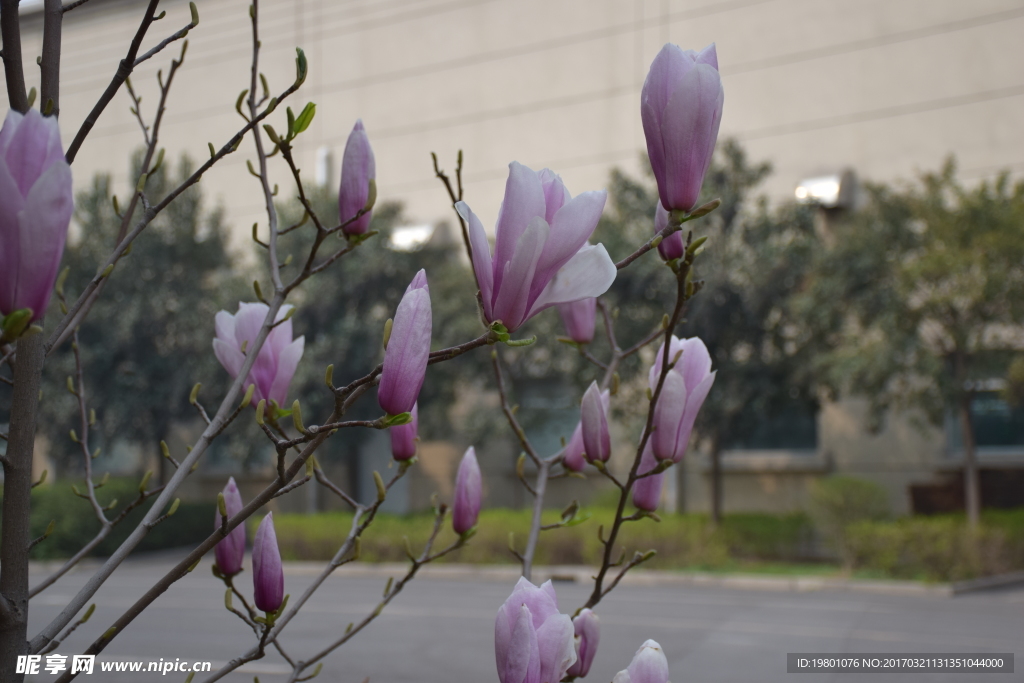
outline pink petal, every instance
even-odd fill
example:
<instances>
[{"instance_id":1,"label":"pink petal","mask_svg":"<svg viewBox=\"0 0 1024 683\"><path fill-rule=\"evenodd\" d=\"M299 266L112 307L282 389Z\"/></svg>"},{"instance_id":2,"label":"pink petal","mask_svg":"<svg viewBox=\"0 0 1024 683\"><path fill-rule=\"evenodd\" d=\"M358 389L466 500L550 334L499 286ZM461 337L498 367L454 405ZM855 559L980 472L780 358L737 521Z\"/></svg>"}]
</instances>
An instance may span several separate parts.
<instances>
[{"instance_id":1,"label":"pink petal","mask_svg":"<svg viewBox=\"0 0 1024 683\"><path fill-rule=\"evenodd\" d=\"M533 304L529 312L530 317L553 305L575 301L589 297L596 297L605 293L614 281L618 271L602 244L584 246L562 267Z\"/></svg>"},{"instance_id":2,"label":"pink petal","mask_svg":"<svg viewBox=\"0 0 1024 683\"><path fill-rule=\"evenodd\" d=\"M23 209L19 215L20 241L20 258L17 288L14 297L17 306L31 308L37 319L45 314L62 256L69 223L74 209L71 170L67 163L62 158L44 171L28 192Z\"/></svg>"},{"instance_id":3,"label":"pink petal","mask_svg":"<svg viewBox=\"0 0 1024 683\"><path fill-rule=\"evenodd\" d=\"M467 223L472 253L473 264L484 307L485 315L492 321L493 289L494 276L490 253L490 249L484 229L479 219L465 202L459 202L455 205L459 213Z\"/></svg>"},{"instance_id":4,"label":"pink petal","mask_svg":"<svg viewBox=\"0 0 1024 683\"><path fill-rule=\"evenodd\" d=\"M501 284L497 284L493 312L494 320L500 320L511 331L515 331L527 317L530 287L534 278L536 266L549 235L549 226L540 216L535 216L520 238L511 261L506 263Z\"/></svg>"},{"instance_id":5,"label":"pink petal","mask_svg":"<svg viewBox=\"0 0 1024 683\"><path fill-rule=\"evenodd\" d=\"M534 218L546 216L546 203L539 174L517 162L511 162L504 198L495 227L495 251L493 263L493 289L500 291L507 263L513 259L520 239L527 230Z\"/></svg>"},{"instance_id":6,"label":"pink petal","mask_svg":"<svg viewBox=\"0 0 1024 683\"><path fill-rule=\"evenodd\" d=\"M550 234L538 263L533 284L530 291L531 298L534 302L556 273L582 248L593 233L600 219L607 196L605 190L596 192L586 192L578 196L558 210L551 225Z\"/></svg>"},{"instance_id":7,"label":"pink petal","mask_svg":"<svg viewBox=\"0 0 1024 683\"><path fill-rule=\"evenodd\" d=\"M664 148L667 197L662 197L667 209L690 210L697 202L704 177L710 164L720 125L724 95L718 70L708 64L697 64L678 84L667 105L661 131Z\"/></svg>"},{"instance_id":8,"label":"pink petal","mask_svg":"<svg viewBox=\"0 0 1024 683\"><path fill-rule=\"evenodd\" d=\"M279 406L285 406L286 402L288 389L304 351L304 336L293 341L281 351L277 358L276 373L269 391L269 398L276 400Z\"/></svg>"},{"instance_id":9,"label":"pink petal","mask_svg":"<svg viewBox=\"0 0 1024 683\"><path fill-rule=\"evenodd\" d=\"M654 431L650 437L653 453L659 460L673 459L676 453L677 436L687 403L687 390L682 376L675 372L669 372L666 378L655 408L653 423Z\"/></svg>"}]
</instances>

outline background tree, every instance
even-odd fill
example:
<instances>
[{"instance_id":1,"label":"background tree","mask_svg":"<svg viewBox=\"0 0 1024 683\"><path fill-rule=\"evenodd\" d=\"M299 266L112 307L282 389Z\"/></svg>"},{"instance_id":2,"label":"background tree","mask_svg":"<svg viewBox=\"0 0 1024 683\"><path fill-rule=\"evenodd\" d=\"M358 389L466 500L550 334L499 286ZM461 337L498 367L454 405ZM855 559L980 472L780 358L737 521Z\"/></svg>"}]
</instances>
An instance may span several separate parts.
<instances>
[{"instance_id":1,"label":"background tree","mask_svg":"<svg viewBox=\"0 0 1024 683\"><path fill-rule=\"evenodd\" d=\"M697 433L708 442L711 461L712 517L719 522L722 513L721 452L725 447L739 445L758 434L771 436L772 424L781 417L795 415L806 423L817 413L818 405L813 359L815 351L790 304L791 296L804 286L812 257L819 245L811 210L790 203L773 209L764 198L754 198L754 189L771 172L768 163L752 164L736 140L720 142L702 190L701 202L720 197L723 205L708 217L699 234L709 237L693 278L704 280L704 288L690 303L682 329L683 336L699 336L705 343L720 374L698 418ZM650 179L636 180L614 171L610 191L610 209L594 237L608 247L614 258L624 256L639 239L652 233L657 191ZM672 279L669 268L620 270L613 302L620 312L620 319L634 325L637 339L657 325L671 295Z\"/></svg>"},{"instance_id":2,"label":"background tree","mask_svg":"<svg viewBox=\"0 0 1024 683\"><path fill-rule=\"evenodd\" d=\"M834 247L820 257L814 268L813 286L808 289L801 305L805 316L832 351L821 356L822 364L837 387L868 398L875 428L888 409L917 409L935 424L940 424L949 410L954 411L963 435L966 509L971 526L976 525L981 505L971 404L980 381L1005 374L1008 353L1020 348L1017 331L1024 318L1024 182L1011 186L1007 176L967 189L956 177L952 159L938 172L922 175L920 184L897 187L867 185L867 207L832 226Z\"/></svg>"},{"instance_id":3,"label":"background tree","mask_svg":"<svg viewBox=\"0 0 1024 683\"><path fill-rule=\"evenodd\" d=\"M192 187L171 203L114 269L105 291L78 332L89 402L96 409L99 441L107 450L117 439L155 450L159 441L166 440L173 424L196 420L195 409L187 402L192 385L199 380L217 392L227 381L210 350L215 312L236 302L241 285L232 271L220 210L206 211L200 188ZM65 287L70 299L76 297L114 246L122 220L115 211L110 176L100 174L76 199L77 236L65 250L64 263L70 270ZM80 452L67 436L79 419L75 399L64 391L66 377L75 373L70 341L57 351L46 367L45 393L66 398L42 402L43 418L40 423L50 439L55 457L76 467ZM175 174L166 162L149 178L146 190L155 202L193 170L191 162L183 157Z\"/></svg>"}]
</instances>

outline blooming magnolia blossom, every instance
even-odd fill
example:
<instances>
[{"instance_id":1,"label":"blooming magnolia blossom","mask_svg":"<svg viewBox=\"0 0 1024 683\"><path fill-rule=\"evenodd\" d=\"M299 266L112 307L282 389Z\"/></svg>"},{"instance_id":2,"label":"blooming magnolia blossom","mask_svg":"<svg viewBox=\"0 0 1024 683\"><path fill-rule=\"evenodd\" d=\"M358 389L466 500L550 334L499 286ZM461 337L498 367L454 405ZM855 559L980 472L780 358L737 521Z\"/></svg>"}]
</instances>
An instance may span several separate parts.
<instances>
[{"instance_id":1,"label":"blooming magnolia blossom","mask_svg":"<svg viewBox=\"0 0 1024 683\"><path fill-rule=\"evenodd\" d=\"M292 320L283 320L292 306L284 305L278 312L275 320L280 322L270 332L259 352L244 385L255 384L252 404L263 400L276 402L278 406L285 406L288 389L304 350L304 337L293 340ZM213 341L213 349L218 360L233 378L237 377L249 352L254 348L255 341L269 311L269 307L262 303L240 303L238 312L234 315L222 310L215 315L216 337Z\"/></svg>"},{"instance_id":2,"label":"blooming magnolia blossom","mask_svg":"<svg viewBox=\"0 0 1024 683\"><path fill-rule=\"evenodd\" d=\"M390 416L412 411L422 387L429 358L432 326L432 314L426 272L421 269L413 278L397 308L391 333L385 353L378 391L378 403Z\"/></svg>"},{"instance_id":3,"label":"blooming magnolia blossom","mask_svg":"<svg viewBox=\"0 0 1024 683\"><path fill-rule=\"evenodd\" d=\"M352 220L367 206L370 195L370 183L375 180L375 157L361 119L357 120L348 138L343 157L338 201L339 205L339 216L342 223ZM350 235L366 234L373 214L370 210L343 228L344 233Z\"/></svg>"},{"instance_id":4,"label":"blooming magnolia blossom","mask_svg":"<svg viewBox=\"0 0 1024 683\"><path fill-rule=\"evenodd\" d=\"M44 117L35 109L22 114L12 109L8 112L0 133L0 314L6 316L17 310L29 308L35 321L45 314L61 260L73 207L72 174L63 152L56 117Z\"/></svg>"},{"instance_id":5,"label":"blooming magnolia blossom","mask_svg":"<svg viewBox=\"0 0 1024 683\"><path fill-rule=\"evenodd\" d=\"M558 309L568 336L577 343L589 343L593 339L595 327L597 298L589 297L575 302L558 305Z\"/></svg>"},{"instance_id":6,"label":"blooming magnolia blossom","mask_svg":"<svg viewBox=\"0 0 1024 683\"><path fill-rule=\"evenodd\" d=\"M669 673L667 659L659 643L649 639L638 650L628 668L617 673L611 683L669 683Z\"/></svg>"},{"instance_id":7,"label":"blooming magnolia blossom","mask_svg":"<svg viewBox=\"0 0 1024 683\"><path fill-rule=\"evenodd\" d=\"M633 490L633 504L639 509L651 512L656 511L660 501L663 483L666 473L663 472L639 479L635 482ZM638 474L646 474L655 468L658 462L653 453L652 446L652 439L649 437L642 454Z\"/></svg>"},{"instance_id":8,"label":"blooming magnolia blossom","mask_svg":"<svg viewBox=\"0 0 1024 683\"><path fill-rule=\"evenodd\" d=\"M558 683L576 660L573 624L569 616L558 612L557 598L550 580L538 587L524 578L520 578L512 593L498 611L495 624L495 653L500 683Z\"/></svg>"},{"instance_id":9,"label":"blooming magnolia blossom","mask_svg":"<svg viewBox=\"0 0 1024 683\"><path fill-rule=\"evenodd\" d=\"M607 407L608 401L604 396L608 391L602 393L594 380L588 388L583 397L581 407L581 430L586 459L591 462L597 461L606 462L610 457L610 438L607 414Z\"/></svg>"},{"instance_id":10,"label":"blooming magnolia blossom","mask_svg":"<svg viewBox=\"0 0 1024 683\"><path fill-rule=\"evenodd\" d=\"M685 453L697 415L714 382L717 371L711 373L711 360L708 350L702 341L695 337L683 340L672 336L669 348L668 360L675 363L666 376L663 388L655 409L653 421L654 429L650 439L654 456L660 460L670 459L678 463ZM663 366L664 348L663 343L656 355L656 361L649 373L649 385L653 393L657 386Z\"/></svg>"},{"instance_id":11,"label":"blooming magnolia blossom","mask_svg":"<svg viewBox=\"0 0 1024 683\"><path fill-rule=\"evenodd\" d=\"M217 567L222 574L231 576L241 572L244 558L246 538L245 526L243 522L230 531L215 547L215 557ZM241 511L244 506L235 480L231 477L223 490L226 512L229 519ZM214 529L221 529L222 521L220 511L216 511Z\"/></svg>"},{"instance_id":12,"label":"blooming magnolia blossom","mask_svg":"<svg viewBox=\"0 0 1024 683\"><path fill-rule=\"evenodd\" d=\"M641 93L641 115L650 161L658 186L661 203L668 210L690 211L697 203L704 177L709 167L719 131L724 101L724 93L719 72L715 45L711 44L698 53L667 43L653 61Z\"/></svg>"},{"instance_id":13,"label":"blooming magnolia blossom","mask_svg":"<svg viewBox=\"0 0 1024 683\"><path fill-rule=\"evenodd\" d=\"M418 439L418 404L414 404L411 413L411 419L409 423L393 426L389 428L393 458L397 461L411 460L416 455Z\"/></svg>"},{"instance_id":14,"label":"blooming magnolia blossom","mask_svg":"<svg viewBox=\"0 0 1024 683\"><path fill-rule=\"evenodd\" d=\"M261 522L256 533L253 546L252 557L254 588L254 601L257 608L265 612L273 612L280 608L284 595L284 583L283 568L272 517L272 513L268 513Z\"/></svg>"},{"instance_id":15,"label":"blooming magnolia blossom","mask_svg":"<svg viewBox=\"0 0 1024 683\"><path fill-rule=\"evenodd\" d=\"M481 295L485 316L489 322L500 321L510 332L518 329L526 320L549 307L603 294L614 281L617 271L603 245L591 245L587 243L598 223L606 200L606 191L586 192L573 198L563 185L560 177L548 169L536 172L516 162L511 162L504 198L495 227L495 249L492 257L482 223L465 202L458 202L455 207L468 225L473 265Z\"/></svg>"},{"instance_id":16,"label":"blooming magnolia blossom","mask_svg":"<svg viewBox=\"0 0 1024 683\"><path fill-rule=\"evenodd\" d=\"M660 242L658 246L658 250L661 257L666 261L682 258L685 252L683 237L681 231L676 231L671 234ZM654 221L654 231L657 235L668 226L669 220L669 214L659 201L655 212Z\"/></svg>"},{"instance_id":17,"label":"blooming magnolia blossom","mask_svg":"<svg viewBox=\"0 0 1024 683\"><path fill-rule=\"evenodd\" d=\"M474 449L471 445L465 453L459 467L455 484L455 490L452 508L452 519L453 529L457 534L462 534L468 531L476 525L481 505L481 474Z\"/></svg>"},{"instance_id":18,"label":"blooming magnolia blossom","mask_svg":"<svg viewBox=\"0 0 1024 683\"><path fill-rule=\"evenodd\" d=\"M593 611L587 608L582 610L578 616L573 619L575 635L575 645L577 660L567 671L567 675L581 678L586 677L589 672L598 647L600 632L599 619Z\"/></svg>"}]
</instances>

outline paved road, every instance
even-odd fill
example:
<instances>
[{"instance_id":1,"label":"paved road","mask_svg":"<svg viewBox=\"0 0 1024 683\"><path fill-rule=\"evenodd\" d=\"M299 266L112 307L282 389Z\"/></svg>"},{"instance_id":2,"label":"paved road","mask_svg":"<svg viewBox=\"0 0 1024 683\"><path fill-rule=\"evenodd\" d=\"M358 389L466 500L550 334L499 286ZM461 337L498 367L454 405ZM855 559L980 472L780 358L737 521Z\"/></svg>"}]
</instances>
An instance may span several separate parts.
<instances>
[{"instance_id":1,"label":"paved road","mask_svg":"<svg viewBox=\"0 0 1024 683\"><path fill-rule=\"evenodd\" d=\"M602 641L588 682L605 683L626 664L646 637L662 642L675 683L770 683L795 680L804 683L843 681L893 682L972 681L995 683L1024 681L1024 589L1008 589L955 597L884 595L826 591L805 593L680 586L621 586L601 604ZM500 581L427 578L414 581L375 623L328 659L318 682L360 683L368 676L373 683L496 683L493 653L494 614L512 586ZM103 653L108 659L166 659L212 660L215 668L251 645L252 633L223 607L223 588L205 564L173 587ZM1016 652L1016 674L959 675L933 674L786 674L786 652ZM345 625L365 615L381 594L385 580L383 576L332 577L287 631L286 647L295 658L312 653L344 631ZM134 561L122 568L98 595L96 615L56 651L62 654L79 653L171 563L166 558ZM85 580L85 571L68 576L33 602L31 621L34 633ZM264 683L283 679L282 660L275 654L223 680L252 682L254 674ZM77 680L121 683L185 679L182 674L97 674ZM556 586L562 611L569 611L586 599L586 586L561 582ZM308 573L293 571L286 576L286 591L296 596L310 580ZM53 675L41 674L34 681L55 680Z\"/></svg>"}]
</instances>

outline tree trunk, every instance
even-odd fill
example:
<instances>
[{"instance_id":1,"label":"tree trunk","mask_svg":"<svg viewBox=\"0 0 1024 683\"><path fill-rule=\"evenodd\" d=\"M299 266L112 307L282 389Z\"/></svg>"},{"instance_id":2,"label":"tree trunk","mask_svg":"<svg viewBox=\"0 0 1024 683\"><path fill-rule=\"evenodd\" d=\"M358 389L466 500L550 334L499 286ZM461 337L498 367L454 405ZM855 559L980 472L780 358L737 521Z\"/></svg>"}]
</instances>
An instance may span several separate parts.
<instances>
[{"instance_id":1,"label":"tree trunk","mask_svg":"<svg viewBox=\"0 0 1024 683\"><path fill-rule=\"evenodd\" d=\"M0 681L18 683L24 679L24 674L15 674L17 657L27 653L27 637L29 577L28 569L32 478L32 467L42 369L45 356L43 333L37 333L18 341L15 365L8 447L6 453L2 524L0 546Z\"/></svg>"},{"instance_id":2,"label":"tree trunk","mask_svg":"<svg viewBox=\"0 0 1024 683\"><path fill-rule=\"evenodd\" d=\"M719 526L722 520L723 494L723 486L721 466L721 438L717 431L713 435L711 441L711 518L714 526Z\"/></svg>"},{"instance_id":3,"label":"tree trunk","mask_svg":"<svg viewBox=\"0 0 1024 683\"><path fill-rule=\"evenodd\" d=\"M964 454L964 468L965 506L968 523L971 529L975 529L979 522L981 502L980 497L980 490L974 430L970 417L971 394L965 391L959 401L958 412L961 425Z\"/></svg>"}]
</instances>

